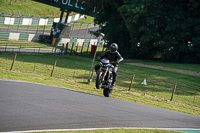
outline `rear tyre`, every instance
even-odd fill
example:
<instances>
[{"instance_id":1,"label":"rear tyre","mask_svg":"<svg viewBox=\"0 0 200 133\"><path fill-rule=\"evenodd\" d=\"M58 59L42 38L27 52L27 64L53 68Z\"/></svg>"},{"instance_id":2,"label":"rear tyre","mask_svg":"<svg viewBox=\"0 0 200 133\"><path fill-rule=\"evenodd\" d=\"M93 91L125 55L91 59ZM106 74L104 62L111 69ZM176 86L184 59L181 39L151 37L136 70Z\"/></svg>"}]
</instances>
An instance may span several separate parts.
<instances>
[{"instance_id":1,"label":"rear tyre","mask_svg":"<svg viewBox=\"0 0 200 133\"><path fill-rule=\"evenodd\" d=\"M112 89L106 88L103 90L103 93L105 97L109 97L111 95L112 91Z\"/></svg>"},{"instance_id":2,"label":"rear tyre","mask_svg":"<svg viewBox=\"0 0 200 133\"><path fill-rule=\"evenodd\" d=\"M99 89L101 88L102 84L101 80L102 78L102 72L101 71L97 73L96 84L96 88Z\"/></svg>"}]
</instances>

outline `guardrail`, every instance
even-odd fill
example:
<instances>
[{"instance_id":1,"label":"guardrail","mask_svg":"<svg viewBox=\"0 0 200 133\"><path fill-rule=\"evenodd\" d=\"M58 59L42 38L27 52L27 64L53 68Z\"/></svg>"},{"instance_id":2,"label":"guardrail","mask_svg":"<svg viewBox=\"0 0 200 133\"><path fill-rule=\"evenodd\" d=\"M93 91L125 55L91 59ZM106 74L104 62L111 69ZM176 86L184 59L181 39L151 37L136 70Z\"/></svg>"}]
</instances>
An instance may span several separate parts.
<instances>
[{"instance_id":1,"label":"guardrail","mask_svg":"<svg viewBox=\"0 0 200 133\"><path fill-rule=\"evenodd\" d=\"M18 14L6 13L0 13L0 24L11 25L52 25L54 21L55 22L59 22L60 18L48 18L44 16L34 15L29 15L31 14L25 15ZM85 15L77 14L76 15L70 16L69 15L67 23L70 23L76 21L85 17ZM65 17L63 17L62 23L64 23L65 19Z\"/></svg>"},{"instance_id":2,"label":"guardrail","mask_svg":"<svg viewBox=\"0 0 200 133\"><path fill-rule=\"evenodd\" d=\"M52 26L53 22L58 22L60 18L55 18L51 19L47 18L44 16L24 15L19 14L15 14L7 13L9 14L0 13L0 39L4 39L5 38L1 38L2 34L8 35L10 33L32 34L47 35L49 36L51 34ZM83 38L92 39L96 38L96 37L92 35L90 31L95 31L100 28L99 27L98 25L94 25L93 23L77 23L76 21L80 19L84 18L84 15L76 14L78 15L70 16L68 19L68 24L71 25L71 28L69 37L72 38Z\"/></svg>"}]
</instances>

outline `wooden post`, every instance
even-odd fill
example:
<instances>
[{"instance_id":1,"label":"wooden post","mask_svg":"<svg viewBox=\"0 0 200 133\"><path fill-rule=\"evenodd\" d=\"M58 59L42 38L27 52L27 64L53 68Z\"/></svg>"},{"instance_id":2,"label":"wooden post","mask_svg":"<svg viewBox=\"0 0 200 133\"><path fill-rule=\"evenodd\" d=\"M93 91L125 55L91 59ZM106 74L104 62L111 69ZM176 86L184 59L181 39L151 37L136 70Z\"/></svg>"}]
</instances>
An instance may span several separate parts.
<instances>
[{"instance_id":1,"label":"wooden post","mask_svg":"<svg viewBox=\"0 0 200 133\"><path fill-rule=\"evenodd\" d=\"M133 75L132 78L128 92L129 91L130 91L132 87L132 82L134 81L135 75Z\"/></svg>"},{"instance_id":2,"label":"wooden post","mask_svg":"<svg viewBox=\"0 0 200 133\"><path fill-rule=\"evenodd\" d=\"M54 70L56 66L57 61L56 59L52 70L51 77L53 77Z\"/></svg>"},{"instance_id":3,"label":"wooden post","mask_svg":"<svg viewBox=\"0 0 200 133\"><path fill-rule=\"evenodd\" d=\"M173 95L174 97L175 90L177 86L175 83L174 87L170 101L174 100L173 99Z\"/></svg>"},{"instance_id":4,"label":"wooden post","mask_svg":"<svg viewBox=\"0 0 200 133\"><path fill-rule=\"evenodd\" d=\"M13 59L12 65L11 66L10 71L12 71L14 64L17 54L15 52L15 55Z\"/></svg>"}]
</instances>

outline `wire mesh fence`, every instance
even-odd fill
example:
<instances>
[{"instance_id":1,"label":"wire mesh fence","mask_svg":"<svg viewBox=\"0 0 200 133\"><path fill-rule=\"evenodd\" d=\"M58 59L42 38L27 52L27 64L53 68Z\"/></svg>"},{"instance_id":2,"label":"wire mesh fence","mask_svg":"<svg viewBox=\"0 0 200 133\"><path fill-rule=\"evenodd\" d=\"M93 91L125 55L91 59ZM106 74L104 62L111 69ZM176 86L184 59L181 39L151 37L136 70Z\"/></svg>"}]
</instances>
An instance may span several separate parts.
<instances>
[{"instance_id":1,"label":"wire mesh fence","mask_svg":"<svg viewBox=\"0 0 200 133\"><path fill-rule=\"evenodd\" d=\"M129 89L126 89L132 92L136 92L144 96L152 98L156 98L163 101L173 101L175 102L181 100L185 101L179 104L185 105L183 104L193 105L199 107L200 105L200 94L198 86L197 86L193 83L186 83L178 81L180 79L173 78L170 74L168 75L163 75L159 74L159 76L155 76L158 74L152 75L151 75L144 73L138 68L137 70L133 71L129 71L119 70L118 75L118 80L120 81L120 85L123 86L129 87ZM131 88L130 89L130 84L132 84ZM134 77L134 79L131 78Z\"/></svg>"},{"instance_id":2,"label":"wire mesh fence","mask_svg":"<svg viewBox=\"0 0 200 133\"><path fill-rule=\"evenodd\" d=\"M98 51L103 53L106 49L106 44L104 43L99 43L98 47L96 47L96 44L94 48L92 44L89 43L91 42L79 44L80 43L69 43L71 42L64 44L56 47L49 44L49 45L42 46L38 46L33 44L32 45L28 43L9 43L10 44L4 43L0 43L0 51L4 52L8 52L17 53L15 52L22 53L50 53L59 55L76 54L90 54L90 53L94 54L95 51Z\"/></svg>"}]
</instances>

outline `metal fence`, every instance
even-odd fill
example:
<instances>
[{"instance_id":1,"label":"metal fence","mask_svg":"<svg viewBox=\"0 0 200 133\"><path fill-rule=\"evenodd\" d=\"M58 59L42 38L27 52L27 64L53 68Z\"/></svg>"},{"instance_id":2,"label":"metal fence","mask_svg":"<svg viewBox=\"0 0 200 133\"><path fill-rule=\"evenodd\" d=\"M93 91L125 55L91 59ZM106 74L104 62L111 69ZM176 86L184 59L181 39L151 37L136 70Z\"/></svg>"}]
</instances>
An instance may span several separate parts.
<instances>
[{"instance_id":1,"label":"metal fence","mask_svg":"<svg viewBox=\"0 0 200 133\"><path fill-rule=\"evenodd\" d=\"M51 33L52 26L53 22L55 22L60 21L56 18L48 18L44 16L34 15L24 15L18 14L4 13L0 13L0 32L16 33L35 34L46 35L50 35ZM90 34L90 31L95 31L100 28L99 27L98 25L95 25L91 23L77 23L76 21L72 21L67 25L71 25L70 36L70 38L83 38L92 39L96 38L94 35ZM74 17L72 16L73 19L70 20L75 20L77 18L76 20L80 19L82 19L82 16Z\"/></svg>"},{"instance_id":2,"label":"metal fence","mask_svg":"<svg viewBox=\"0 0 200 133\"><path fill-rule=\"evenodd\" d=\"M101 41L98 42L98 47L95 46L89 42L84 42L81 44L75 42L71 43L69 42L65 44L63 43L62 45L54 47L55 46L48 46L50 45L42 46L37 46L36 44L22 43L24 44L18 43L8 43L10 44L4 43L0 43L0 52L4 52L21 53L51 53L59 55L76 54L87 54L91 53L94 54L95 50L96 50L103 53L106 49L106 44Z\"/></svg>"}]
</instances>

